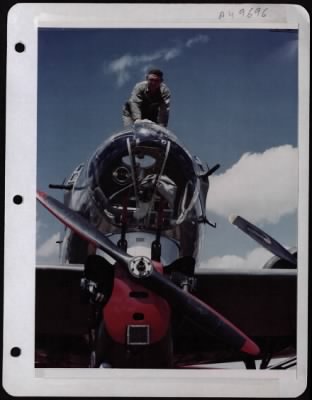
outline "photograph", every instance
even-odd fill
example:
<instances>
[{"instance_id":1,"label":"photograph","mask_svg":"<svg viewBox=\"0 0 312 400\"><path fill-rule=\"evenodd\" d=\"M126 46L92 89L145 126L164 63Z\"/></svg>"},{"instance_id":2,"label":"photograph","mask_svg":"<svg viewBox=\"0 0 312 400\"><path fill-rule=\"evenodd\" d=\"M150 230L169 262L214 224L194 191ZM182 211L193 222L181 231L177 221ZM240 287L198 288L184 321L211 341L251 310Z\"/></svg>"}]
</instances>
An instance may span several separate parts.
<instances>
[{"instance_id":1,"label":"photograph","mask_svg":"<svg viewBox=\"0 0 312 400\"><path fill-rule=\"evenodd\" d=\"M297 369L297 273L299 170L298 135L299 91L298 66L298 29L262 28L154 28L38 27L37 59L36 262L34 368L183 369L278 370Z\"/></svg>"}]
</instances>

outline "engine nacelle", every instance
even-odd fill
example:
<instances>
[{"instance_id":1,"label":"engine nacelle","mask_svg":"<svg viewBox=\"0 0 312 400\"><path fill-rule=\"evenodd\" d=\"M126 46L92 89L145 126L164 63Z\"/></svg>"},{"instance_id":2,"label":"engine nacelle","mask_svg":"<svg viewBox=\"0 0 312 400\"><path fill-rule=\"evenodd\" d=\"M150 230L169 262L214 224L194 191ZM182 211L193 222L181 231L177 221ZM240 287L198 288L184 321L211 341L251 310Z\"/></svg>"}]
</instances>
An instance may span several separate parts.
<instances>
[{"instance_id":1,"label":"engine nacelle","mask_svg":"<svg viewBox=\"0 0 312 400\"><path fill-rule=\"evenodd\" d=\"M282 259L281 258L277 256L274 256L271 258L264 264L263 269L294 269L298 268L293 264L286 260ZM289 248L289 252L295 256L297 259L297 249L298 248L294 247L290 249Z\"/></svg>"}]
</instances>

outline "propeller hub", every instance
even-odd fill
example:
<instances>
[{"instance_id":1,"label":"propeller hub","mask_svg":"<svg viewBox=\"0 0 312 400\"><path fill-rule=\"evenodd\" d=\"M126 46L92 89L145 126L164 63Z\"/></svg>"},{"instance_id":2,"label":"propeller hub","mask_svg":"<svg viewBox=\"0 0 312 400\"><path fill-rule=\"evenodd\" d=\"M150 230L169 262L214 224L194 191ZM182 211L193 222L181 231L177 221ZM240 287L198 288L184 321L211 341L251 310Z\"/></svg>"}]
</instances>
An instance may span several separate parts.
<instances>
[{"instance_id":1,"label":"propeller hub","mask_svg":"<svg viewBox=\"0 0 312 400\"><path fill-rule=\"evenodd\" d=\"M143 278L148 276L152 273L153 269L152 261L149 258L145 257L139 256L131 259L128 266L130 274L136 278Z\"/></svg>"}]
</instances>

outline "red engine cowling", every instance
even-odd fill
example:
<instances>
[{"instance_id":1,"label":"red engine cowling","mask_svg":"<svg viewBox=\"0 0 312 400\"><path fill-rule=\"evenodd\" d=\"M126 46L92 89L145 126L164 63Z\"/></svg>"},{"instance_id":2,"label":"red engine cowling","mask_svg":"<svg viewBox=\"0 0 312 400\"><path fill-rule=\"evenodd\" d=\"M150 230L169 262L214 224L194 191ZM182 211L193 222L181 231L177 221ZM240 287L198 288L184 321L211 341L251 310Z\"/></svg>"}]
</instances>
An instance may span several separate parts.
<instances>
[{"instance_id":1,"label":"red engine cowling","mask_svg":"<svg viewBox=\"0 0 312 400\"><path fill-rule=\"evenodd\" d=\"M106 331L114 342L124 345L130 344L135 345L153 344L158 342L165 337L168 332L170 324L171 310L166 300L140 285L139 280L137 282L129 277L128 273L117 264L115 270L114 288L110 299L103 309L103 318L105 323ZM161 274L164 268L158 263L154 263L154 266Z\"/></svg>"}]
</instances>

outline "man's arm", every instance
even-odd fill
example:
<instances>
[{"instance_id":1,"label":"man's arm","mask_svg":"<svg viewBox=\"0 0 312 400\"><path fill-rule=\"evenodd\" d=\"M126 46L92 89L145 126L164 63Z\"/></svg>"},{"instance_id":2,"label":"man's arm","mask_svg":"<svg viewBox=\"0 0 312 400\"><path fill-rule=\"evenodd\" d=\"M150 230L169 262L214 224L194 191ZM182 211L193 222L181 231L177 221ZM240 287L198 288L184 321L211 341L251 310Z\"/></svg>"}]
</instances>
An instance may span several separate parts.
<instances>
[{"instance_id":1,"label":"man's arm","mask_svg":"<svg viewBox=\"0 0 312 400\"><path fill-rule=\"evenodd\" d=\"M162 104L160 105L159 114L159 124L166 127L168 125L170 106L171 95L170 91L167 86L164 85L161 92L162 96Z\"/></svg>"},{"instance_id":2,"label":"man's arm","mask_svg":"<svg viewBox=\"0 0 312 400\"><path fill-rule=\"evenodd\" d=\"M131 114L133 121L137 119L142 119L141 106L143 100L144 86L142 83L139 83L135 85L128 103L130 108Z\"/></svg>"}]
</instances>

